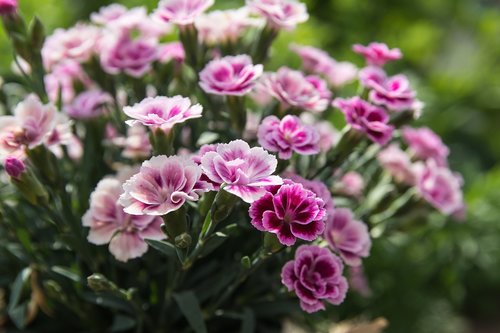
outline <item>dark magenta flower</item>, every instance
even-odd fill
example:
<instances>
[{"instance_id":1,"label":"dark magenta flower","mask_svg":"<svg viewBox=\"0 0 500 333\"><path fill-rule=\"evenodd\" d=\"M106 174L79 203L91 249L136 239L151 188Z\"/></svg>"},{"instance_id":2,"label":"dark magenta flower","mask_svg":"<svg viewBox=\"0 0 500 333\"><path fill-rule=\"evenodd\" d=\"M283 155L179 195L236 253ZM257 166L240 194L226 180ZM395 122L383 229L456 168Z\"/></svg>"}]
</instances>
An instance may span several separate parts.
<instances>
[{"instance_id":1,"label":"dark magenta flower","mask_svg":"<svg viewBox=\"0 0 500 333\"><path fill-rule=\"evenodd\" d=\"M265 231L276 234L279 240L283 245L290 246L294 245L297 238L309 241L316 239L323 231L325 227L325 219L326 213L323 200L319 198L311 191L305 189L302 185L290 181L279 187L270 188L271 192L267 192L263 197L253 203L249 210L252 225L261 231Z\"/></svg>"},{"instance_id":2,"label":"dark magenta flower","mask_svg":"<svg viewBox=\"0 0 500 333\"><path fill-rule=\"evenodd\" d=\"M418 128L405 127L402 131L403 138L408 145L412 154L419 159L426 160L431 159L435 161L438 165L443 166L447 165L447 158L449 154L449 149L443 142L439 136L430 129L426 127Z\"/></svg>"},{"instance_id":3,"label":"dark magenta flower","mask_svg":"<svg viewBox=\"0 0 500 333\"><path fill-rule=\"evenodd\" d=\"M348 288L348 284L346 278L342 276L343 268L342 260L327 249L312 245L302 245L297 250L295 254L295 259L290 261L283 266L281 275L282 283L287 287L289 291L294 291L300 300L301 308L306 312L310 313L325 309L324 301L336 305L342 303L345 298Z\"/></svg>"},{"instance_id":4,"label":"dark magenta flower","mask_svg":"<svg viewBox=\"0 0 500 333\"><path fill-rule=\"evenodd\" d=\"M4 168L7 174L11 177L16 179L20 177L22 173L26 172L26 167L23 161L23 160L13 156L10 156L5 159L4 164Z\"/></svg>"},{"instance_id":5,"label":"dark magenta flower","mask_svg":"<svg viewBox=\"0 0 500 333\"><path fill-rule=\"evenodd\" d=\"M15 13L18 7L18 5L17 0L0 0L0 15L9 15Z\"/></svg>"}]
</instances>

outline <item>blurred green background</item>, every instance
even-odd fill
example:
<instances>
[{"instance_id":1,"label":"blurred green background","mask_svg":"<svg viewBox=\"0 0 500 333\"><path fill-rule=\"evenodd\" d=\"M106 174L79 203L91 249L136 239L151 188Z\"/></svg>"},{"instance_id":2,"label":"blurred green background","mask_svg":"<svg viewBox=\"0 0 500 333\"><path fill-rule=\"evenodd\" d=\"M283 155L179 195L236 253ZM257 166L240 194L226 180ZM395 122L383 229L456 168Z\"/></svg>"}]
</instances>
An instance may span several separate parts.
<instances>
[{"instance_id":1,"label":"blurred green background","mask_svg":"<svg viewBox=\"0 0 500 333\"><path fill-rule=\"evenodd\" d=\"M466 223L460 224L435 217L421 223L410 236L402 233L375 242L371 258L367 261L366 270L373 292L372 298L364 298L353 295L348 303L339 309L340 313L361 313L367 317L384 316L391 322L388 332L492 333L500 331L500 5L496 0L424 0L412 1L390 0L308 0L307 4L311 15L310 21L293 32L281 35L274 49L286 50L289 41L325 48L335 59L352 61L361 67L362 59L351 52L351 44L381 41L401 49L405 56L404 60L389 66L389 73L403 72L410 77L419 96L427 105L420 121L435 130L451 148L450 165L464 176L468 215ZM78 20L85 20L91 12L113 1L95 0L19 0L22 11L28 16L39 15L49 31L59 26L68 27ZM0 75L9 72L12 54L3 30L0 30ZM280 52L275 55L274 63L299 65L298 57L288 52ZM119 0L127 6L146 5L151 9L156 6L156 0ZM225 8L239 6L243 1L217 0L216 7Z\"/></svg>"}]
</instances>

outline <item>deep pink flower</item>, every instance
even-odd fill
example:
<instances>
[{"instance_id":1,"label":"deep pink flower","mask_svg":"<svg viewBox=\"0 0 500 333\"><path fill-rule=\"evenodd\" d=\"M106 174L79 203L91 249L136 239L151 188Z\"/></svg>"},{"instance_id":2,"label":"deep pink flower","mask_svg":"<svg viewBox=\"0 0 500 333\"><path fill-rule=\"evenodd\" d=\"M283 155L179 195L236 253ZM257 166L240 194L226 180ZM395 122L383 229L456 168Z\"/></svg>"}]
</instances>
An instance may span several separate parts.
<instances>
[{"instance_id":1,"label":"deep pink flower","mask_svg":"<svg viewBox=\"0 0 500 333\"><path fill-rule=\"evenodd\" d=\"M448 215L452 215L460 213L464 210L463 194L461 189L462 185L462 178L457 174L452 173L448 167L437 165L433 159L429 160L417 170L417 182L416 187L419 193L426 201L437 209L443 214Z\"/></svg>"},{"instance_id":2,"label":"deep pink flower","mask_svg":"<svg viewBox=\"0 0 500 333\"><path fill-rule=\"evenodd\" d=\"M8 156L4 161L4 168L7 174L11 177L16 179L20 177L22 173L26 172L26 167L23 161L23 160L13 156Z\"/></svg>"},{"instance_id":3,"label":"deep pink flower","mask_svg":"<svg viewBox=\"0 0 500 333\"><path fill-rule=\"evenodd\" d=\"M106 110L106 105L113 102L113 98L109 94L97 89L91 89L93 90L88 90L81 93L72 101L72 103L65 108L65 111L70 117L78 119L90 119L98 117L102 115Z\"/></svg>"},{"instance_id":4,"label":"deep pink flower","mask_svg":"<svg viewBox=\"0 0 500 333\"><path fill-rule=\"evenodd\" d=\"M181 96L167 97L159 96L154 98L149 97L138 103L133 106L128 106L123 109L124 113L133 119L126 122L130 126L139 123L152 128L160 128L164 130L170 130L175 124L182 123L189 119L198 118L202 116L202 106L199 104L192 105L190 99Z\"/></svg>"},{"instance_id":5,"label":"deep pink flower","mask_svg":"<svg viewBox=\"0 0 500 333\"><path fill-rule=\"evenodd\" d=\"M261 91L271 95L277 99L287 108L292 107L315 112L322 112L327 108L330 101L331 93L326 88L326 83L318 77L311 75L306 77L302 72L293 70L286 67L282 67L275 73L266 73L260 82L262 86Z\"/></svg>"},{"instance_id":6,"label":"deep pink flower","mask_svg":"<svg viewBox=\"0 0 500 333\"><path fill-rule=\"evenodd\" d=\"M413 165L408 154L401 150L397 144L391 144L386 148L378 153L377 158L382 167L397 181L409 185L415 185L415 174Z\"/></svg>"},{"instance_id":7,"label":"deep pink flower","mask_svg":"<svg viewBox=\"0 0 500 333\"><path fill-rule=\"evenodd\" d=\"M167 44L160 45L158 53L158 61L161 63L168 63L173 61L179 64L185 62L185 51L182 45L182 43L178 42L165 43Z\"/></svg>"},{"instance_id":8,"label":"deep pink flower","mask_svg":"<svg viewBox=\"0 0 500 333\"><path fill-rule=\"evenodd\" d=\"M390 77L387 77L385 73L381 68L375 67L366 67L360 71L360 80L363 85L371 90L369 93L369 100L378 105L383 105L393 111L401 111L415 108L416 94L411 88L409 81L406 76L401 74Z\"/></svg>"},{"instance_id":9,"label":"deep pink flower","mask_svg":"<svg viewBox=\"0 0 500 333\"><path fill-rule=\"evenodd\" d=\"M90 229L87 239L91 243L98 245L109 244L109 250L117 260L126 262L130 259L136 258L141 256L147 251L148 246L144 239L153 239L160 240L166 238L160 227L163 222L161 217L144 215L136 216L125 213L122 206L118 202L120 196L122 192L122 183L119 179L113 178L105 178L99 182L96 188L90 198L90 208L84 215L82 219L82 224Z\"/></svg>"},{"instance_id":10,"label":"deep pink flower","mask_svg":"<svg viewBox=\"0 0 500 333\"><path fill-rule=\"evenodd\" d=\"M101 65L105 72L114 75L123 72L133 77L138 78L142 77L151 70L153 62L157 59L158 51L157 40L152 38L143 38L133 39L127 34L108 34L101 42L101 57L100 59Z\"/></svg>"},{"instance_id":11,"label":"deep pink flower","mask_svg":"<svg viewBox=\"0 0 500 333\"><path fill-rule=\"evenodd\" d=\"M170 22L181 26L193 24L197 17L214 4L214 0L163 0L159 2L158 7L154 13L157 18L166 22Z\"/></svg>"},{"instance_id":12,"label":"deep pink flower","mask_svg":"<svg viewBox=\"0 0 500 333\"><path fill-rule=\"evenodd\" d=\"M18 5L17 0L0 0L0 15L9 15L14 13L17 11Z\"/></svg>"},{"instance_id":13,"label":"deep pink flower","mask_svg":"<svg viewBox=\"0 0 500 333\"><path fill-rule=\"evenodd\" d=\"M338 252L347 265L352 266L357 266L361 265L361 258L365 258L369 256L371 245L371 239L366 224L360 221L355 220L351 211L346 208L336 208L333 213L328 214L324 236L331 248Z\"/></svg>"},{"instance_id":14,"label":"deep pink flower","mask_svg":"<svg viewBox=\"0 0 500 333\"><path fill-rule=\"evenodd\" d=\"M79 63L83 63L90 60L96 49L97 42L101 33L98 28L94 26L82 24L77 24L77 25L66 30L62 29L56 29L52 35L47 38L42 49L42 56L45 68L49 70L56 64L64 60L72 60Z\"/></svg>"},{"instance_id":15,"label":"deep pink flower","mask_svg":"<svg viewBox=\"0 0 500 333\"><path fill-rule=\"evenodd\" d=\"M60 97L63 104L67 104L71 102L75 96L75 86L82 86L87 89L91 88L92 82L79 63L75 61L70 60L68 61L63 61L53 66L52 71L44 77L45 88L47 92L50 101L57 103Z\"/></svg>"},{"instance_id":16,"label":"deep pink flower","mask_svg":"<svg viewBox=\"0 0 500 333\"><path fill-rule=\"evenodd\" d=\"M389 49L387 45L383 43L373 42L366 46L358 44L353 45L353 51L365 57L365 59L368 65L379 66L383 66L387 62L397 60L402 58L402 52L397 48Z\"/></svg>"},{"instance_id":17,"label":"deep pink flower","mask_svg":"<svg viewBox=\"0 0 500 333\"><path fill-rule=\"evenodd\" d=\"M349 171L342 176L338 185L341 192L349 196L356 197L360 197L363 193L364 188L365 184L363 179L361 175L354 171Z\"/></svg>"},{"instance_id":18,"label":"deep pink flower","mask_svg":"<svg viewBox=\"0 0 500 333\"><path fill-rule=\"evenodd\" d=\"M274 116L269 116L264 119L258 129L258 140L260 145L265 149L269 151L278 153L280 159L290 159L293 152L303 155L313 155L319 153L319 134L315 128L311 126L302 124L301 120L297 116L287 115L281 120Z\"/></svg>"},{"instance_id":19,"label":"deep pink flower","mask_svg":"<svg viewBox=\"0 0 500 333\"><path fill-rule=\"evenodd\" d=\"M281 175L285 178L287 178L296 183L299 183L303 185L305 189L309 190L316 194L316 196L322 199L324 203L324 207L326 210L327 214L334 209L334 202L331 194L329 189L323 182L316 180L309 180L302 177L294 173L290 172L286 172Z\"/></svg>"},{"instance_id":20,"label":"deep pink flower","mask_svg":"<svg viewBox=\"0 0 500 333\"><path fill-rule=\"evenodd\" d=\"M338 108L344 113L347 123L351 125L354 129L364 133L373 141L381 145L385 144L392 138L393 126L389 125L389 117L384 109L373 105L363 100L357 96L347 99L338 98L333 101L333 106Z\"/></svg>"},{"instance_id":21,"label":"deep pink flower","mask_svg":"<svg viewBox=\"0 0 500 333\"><path fill-rule=\"evenodd\" d=\"M226 144L219 144L215 152L211 151L204 154L201 159L201 166L204 172L211 181L217 184L224 184L224 190L237 196L246 202L251 203L261 197L266 193L265 186L282 184L282 179L271 174L276 170L277 164L276 158L260 147L249 148L249 144L241 140L236 140Z\"/></svg>"},{"instance_id":22,"label":"deep pink flower","mask_svg":"<svg viewBox=\"0 0 500 333\"><path fill-rule=\"evenodd\" d=\"M299 2L295 0L247 0L246 3L249 9L253 12L263 17L267 20L269 26L275 29L279 29L292 30L299 24L308 20L309 16L305 4Z\"/></svg>"},{"instance_id":23,"label":"deep pink flower","mask_svg":"<svg viewBox=\"0 0 500 333\"><path fill-rule=\"evenodd\" d=\"M300 300L301 308L306 312L310 313L325 309L324 301L338 306L344 301L348 288L347 280L342 276L343 270L343 265L341 260L327 249L312 245L302 245L297 250L295 254L295 259L288 262L282 267L281 277L282 283L287 287L289 291L294 291Z\"/></svg>"},{"instance_id":24,"label":"deep pink flower","mask_svg":"<svg viewBox=\"0 0 500 333\"><path fill-rule=\"evenodd\" d=\"M326 213L323 200L317 197L315 193L304 188L301 184L291 182L287 182L275 192L273 188L269 188L271 191L252 203L249 210L252 225L259 230L269 232L277 235L278 239L283 245L290 246L294 245L297 238L309 241L315 240L324 230Z\"/></svg>"},{"instance_id":25,"label":"deep pink flower","mask_svg":"<svg viewBox=\"0 0 500 333\"><path fill-rule=\"evenodd\" d=\"M186 200L193 201L198 201L200 192L205 192L213 188L209 184L200 180L202 173L202 169L187 157L171 156L169 157L163 155L156 156L143 163L139 172L127 181L123 186L124 192L121 196L119 202L123 206L125 212L134 215L165 215L180 208Z\"/></svg>"},{"instance_id":26,"label":"deep pink flower","mask_svg":"<svg viewBox=\"0 0 500 333\"><path fill-rule=\"evenodd\" d=\"M448 147L444 144L439 136L430 129L426 127L418 128L405 127L402 131L402 135L405 141L408 145L411 151L417 158L425 160L432 159L439 165L443 166L447 165L447 159L449 152Z\"/></svg>"},{"instance_id":27,"label":"deep pink flower","mask_svg":"<svg viewBox=\"0 0 500 333\"><path fill-rule=\"evenodd\" d=\"M118 19L127 13L128 9L121 4L114 3L110 5L100 8L99 12L93 13L91 15L91 22L98 24L105 25L109 23Z\"/></svg>"},{"instance_id":28,"label":"deep pink flower","mask_svg":"<svg viewBox=\"0 0 500 333\"><path fill-rule=\"evenodd\" d=\"M253 87L257 79L262 75L263 65L253 65L250 57L246 55L239 55L237 56L227 56L223 58L213 60L206 65L204 69L200 73L200 86L207 93L219 95L232 95L241 96L247 94Z\"/></svg>"}]
</instances>

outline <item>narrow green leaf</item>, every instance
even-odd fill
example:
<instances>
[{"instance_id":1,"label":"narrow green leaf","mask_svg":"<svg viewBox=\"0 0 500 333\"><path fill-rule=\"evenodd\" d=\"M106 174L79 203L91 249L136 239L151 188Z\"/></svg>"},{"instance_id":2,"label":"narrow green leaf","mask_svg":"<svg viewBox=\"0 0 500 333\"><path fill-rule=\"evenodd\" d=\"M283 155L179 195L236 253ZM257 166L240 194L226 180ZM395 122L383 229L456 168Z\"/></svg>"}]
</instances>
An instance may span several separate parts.
<instances>
[{"instance_id":1,"label":"narrow green leaf","mask_svg":"<svg viewBox=\"0 0 500 333\"><path fill-rule=\"evenodd\" d=\"M81 282L81 279L79 275L73 272L69 269L64 267L58 266L52 266L51 269L52 271L69 279L75 282Z\"/></svg>"},{"instance_id":2,"label":"narrow green leaf","mask_svg":"<svg viewBox=\"0 0 500 333\"><path fill-rule=\"evenodd\" d=\"M177 255L175 246L173 244L163 241L154 240L150 239L145 239L146 243L158 251L169 257L174 257Z\"/></svg>"},{"instance_id":3,"label":"narrow green leaf","mask_svg":"<svg viewBox=\"0 0 500 333\"><path fill-rule=\"evenodd\" d=\"M136 326L137 324L136 320L127 316L126 316L118 314L113 317L113 323L111 327L111 332L119 332L129 330Z\"/></svg>"},{"instance_id":4,"label":"narrow green leaf","mask_svg":"<svg viewBox=\"0 0 500 333\"><path fill-rule=\"evenodd\" d=\"M192 329L197 333L207 333L207 331L201 310L198 300L193 292L187 291L188 292L178 293L174 294L173 296L182 312L186 318Z\"/></svg>"},{"instance_id":5,"label":"narrow green leaf","mask_svg":"<svg viewBox=\"0 0 500 333\"><path fill-rule=\"evenodd\" d=\"M255 331L255 326L256 322L254 312L250 309L245 307L243 315L241 330L241 333L254 333Z\"/></svg>"},{"instance_id":6,"label":"narrow green leaf","mask_svg":"<svg viewBox=\"0 0 500 333\"><path fill-rule=\"evenodd\" d=\"M24 284L25 284L29 277L31 273L31 269L30 267L26 267L18 274L11 288L11 292L8 306L9 310L14 308L18 305L21 298L22 293Z\"/></svg>"},{"instance_id":7,"label":"narrow green leaf","mask_svg":"<svg viewBox=\"0 0 500 333\"><path fill-rule=\"evenodd\" d=\"M117 296L107 293L92 293L84 293L83 296L84 299L91 303L111 309L116 310L120 310L125 311L131 314L136 313L132 306L128 302L121 298Z\"/></svg>"}]
</instances>

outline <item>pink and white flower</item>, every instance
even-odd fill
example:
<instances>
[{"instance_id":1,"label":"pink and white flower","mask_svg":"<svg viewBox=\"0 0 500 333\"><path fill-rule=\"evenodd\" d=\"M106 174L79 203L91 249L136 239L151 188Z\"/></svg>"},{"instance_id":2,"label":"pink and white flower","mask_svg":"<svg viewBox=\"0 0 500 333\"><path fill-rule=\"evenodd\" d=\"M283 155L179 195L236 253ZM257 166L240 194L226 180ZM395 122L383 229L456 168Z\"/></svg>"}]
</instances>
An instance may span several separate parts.
<instances>
[{"instance_id":1,"label":"pink and white flower","mask_svg":"<svg viewBox=\"0 0 500 333\"><path fill-rule=\"evenodd\" d=\"M83 154L83 148L80 140L72 131L72 127L73 123L65 113L57 113L56 116L55 125L53 129L46 137L44 143L45 145L56 157L61 158L65 155L62 146L65 146L68 154L71 159L76 160L80 159Z\"/></svg>"},{"instance_id":2,"label":"pink and white flower","mask_svg":"<svg viewBox=\"0 0 500 333\"><path fill-rule=\"evenodd\" d=\"M118 19L127 13L128 9L124 6L117 3L115 3L110 5L100 8L99 12L93 13L91 15L91 21L96 24L105 25Z\"/></svg>"},{"instance_id":3,"label":"pink and white flower","mask_svg":"<svg viewBox=\"0 0 500 333\"><path fill-rule=\"evenodd\" d=\"M302 124L301 120L297 116L287 115L281 120L274 116L269 116L264 119L258 129L258 140L260 145L265 149L272 152L277 152L280 159L290 159L293 152L303 155L313 155L319 153L319 134L316 129L312 126Z\"/></svg>"},{"instance_id":4,"label":"pink and white flower","mask_svg":"<svg viewBox=\"0 0 500 333\"><path fill-rule=\"evenodd\" d=\"M202 173L202 168L187 157L173 156L169 157L163 155L156 156L143 163L139 172L127 181L123 186L124 192L120 197L119 203L123 206L126 213L134 215L149 215L162 216L178 209L187 201L198 201L200 193L208 191L212 189L210 184L200 180Z\"/></svg>"},{"instance_id":5,"label":"pink and white flower","mask_svg":"<svg viewBox=\"0 0 500 333\"><path fill-rule=\"evenodd\" d=\"M324 236L331 248L339 253L339 254L347 265L352 266L361 266L361 258L365 258L369 256L371 247L371 241L368 229L365 223L354 219L352 212L346 208L336 208L333 213L328 214Z\"/></svg>"},{"instance_id":6,"label":"pink and white flower","mask_svg":"<svg viewBox=\"0 0 500 333\"><path fill-rule=\"evenodd\" d=\"M339 191L344 194L353 197L358 198L362 196L365 185L364 179L362 177L358 172L353 171L349 171L343 175L340 179L340 181L337 185Z\"/></svg>"},{"instance_id":7,"label":"pink and white flower","mask_svg":"<svg viewBox=\"0 0 500 333\"><path fill-rule=\"evenodd\" d=\"M156 97L149 97L138 103L133 106L128 106L123 109L124 113L134 119L125 122L130 126L132 126L139 123L154 129L159 128L166 131L170 130L174 125L185 122L187 120L201 117L202 113L202 106L199 104L192 105L190 99L185 97L179 96L169 97L160 96Z\"/></svg>"},{"instance_id":8,"label":"pink and white flower","mask_svg":"<svg viewBox=\"0 0 500 333\"><path fill-rule=\"evenodd\" d=\"M122 155L123 157L133 159L142 159L147 158L151 156L152 148L146 127L140 124L135 124L127 129L127 135L124 137L117 137L112 140L113 143L118 146L123 148Z\"/></svg>"},{"instance_id":9,"label":"pink and white flower","mask_svg":"<svg viewBox=\"0 0 500 333\"><path fill-rule=\"evenodd\" d=\"M223 58L213 60L206 65L204 69L200 73L200 86L207 93L219 95L228 95L241 96L247 94L254 86L257 79L262 75L263 69L263 65L253 65L250 57L246 55L239 55L237 56L227 56Z\"/></svg>"},{"instance_id":10,"label":"pink and white flower","mask_svg":"<svg viewBox=\"0 0 500 333\"><path fill-rule=\"evenodd\" d=\"M246 3L250 11L251 11L263 17L267 20L269 26L277 30L281 29L290 30L294 29L299 24L308 20L309 16L305 4L299 2L295 0L247 0Z\"/></svg>"},{"instance_id":11,"label":"pink and white flower","mask_svg":"<svg viewBox=\"0 0 500 333\"><path fill-rule=\"evenodd\" d=\"M81 93L65 108L65 112L71 117L77 119L90 119L95 118L100 116L106 112L106 105L113 103L113 98L109 94L97 89L91 89Z\"/></svg>"},{"instance_id":12,"label":"pink and white flower","mask_svg":"<svg viewBox=\"0 0 500 333\"><path fill-rule=\"evenodd\" d=\"M373 105L363 100L357 96L351 98L347 99L338 98L334 100L333 105L338 108L344 113L347 123L351 125L353 129L364 133L373 141L381 145L385 145L392 137L394 126L388 125L389 117L384 109Z\"/></svg>"},{"instance_id":13,"label":"pink and white flower","mask_svg":"<svg viewBox=\"0 0 500 333\"><path fill-rule=\"evenodd\" d=\"M277 164L276 158L260 147L255 147L251 148L247 143L241 140L236 140L226 144L219 144L215 151L211 151L204 154L201 159L201 166L204 172L211 181L217 184L224 185L224 190L237 196L246 202L251 203L263 196L266 192L265 187L271 185L278 185L282 184L282 179L278 176L273 176L272 173L276 170Z\"/></svg>"},{"instance_id":14,"label":"pink and white flower","mask_svg":"<svg viewBox=\"0 0 500 333\"><path fill-rule=\"evenodd\" d=\"M72 60L81 63L87 62L91 58L95 51L100 32L98 28L94 26L83 24L77 24L77 25L66 30L64 29L56 29L52 35L47 38L42 49L42 56L45 68L49 70L56 64L64 60Z\"/></svg>"},{"instance_id":15,"label":"pink and white flower","mask_svg":"<svg viewBox=\"0 0 500 333\"><path fill-rule=\"evenodd\" d=\"M265 92L279 100L286 109L292 107L314 112L322 112L327 108L330 101L331 92L327 90L325 81L314 75L304 76L303 72L292 70L286 67L282 67L275 73L266 73L260 82L261 88L260 92Z\"/></svg>"},{"instance_id":16,"label":"pink and white flower","mask_svg":"<svg viewBox=\"0 0 500 333\"><path fill-rule=\"evenodd\" d=\"M182 43L178 42L172 42L170 43L163 44L159 46L158 57L158 61L161 63L168 63L172 61L178 64L184 63L186 57L184 49Z\"/></svg>"},{"instance_id":17,"label":"pink and white flower","mask_svg":"<svg viewBox=\"0 0 500 333\"><path fill-rule=\"evenodd\" d=\"M44 84L50 101L57 103L59 98L60 98L63 104L67 104L71 102L75 96L75 85L81 85L86 89L92 88L93 82L84 71L81 65L75 61L69 60L67 61L63 61L53 66L52 71L44 77Z\"/></svg>"},{"instance_id":18,"label":"pink and white flower","mask_svg":"<svg viewBox=\"0 0 500 333\"><path fill-rule=\"evenodd\" d=\"M447 165L447 159L449 154L449 150L438 135L429 128L425 127L419 128L404 127L402 131L402 135L404 140L408 145L411 152L414 156L420 159L424 160L433 159L438 165L443 166Z\"/></svg>"},{"instance_id":19,"label":"pink and white flower","mask_svg":"<svg viewBox=\"0 0 500 333\"><path fill-rule=\"evenodd\" d=\"M415 108L416 98L416 93L411 88L408 78L404 75L400 74L388 78L385 73L381 68L375 67L367 67L360 71L360 80L363 85L371 90L369 93L369 100L378 105L385 105L389 110L396 111L402 111Z\"/></svg>"},{"instance_id":20,"label":"pink and white flower","mask_svg":"<svg viewBox=\"0 0 500 333\"><path fill-rule=\"evenodd\" d=\"M160 20L182 26L193 24L196 18L202 14L206 10L214 4L214 0L163 0L160 1L156 10L153 15Z\"/></svg>"},{"instance_id":21,"label":"pink and white flower","mask_svg":"<svg viewBox=\"0 0 500 333\"><path fill-rule=\"evenodd\" d=\"M365 59L368 65L379 66L383 66L386 62L397 60L402 58L402 53L398 48L390 49L385 43L372 42L368 46L364 46L360 44L353 45L353 51L365 57Z\"/></svg>"},{"instance_id":22,"label":"pink and white flower","mask_svg":"<svg viewBox=\"0 0 500 333\"><path fill-rule=\"evenodd\" d=\"M143 240L148 239L160 240L166 238L160 227L163 222L162 217L142 215L138 216L128 214L123 211L123 207L119 203L119 198L123 191L121 181L115 178L105 178L99 182L96 188L90 198L90 208L84 215L82 219L82 224L90 229L87 239L91 243L98 245L109 244L109 250L117 260L125 262L134 258L140 257L148 250L148 244Z\"/></svg>"},{"instance_id":23,"label":"pink and white flower","mask_svg":"<svg viewBox=\"0 0 500 333\"><path fill-rule=\"evenodd\" d=\"M377 158L382 167L398 182L403 183L409 185L415 185L415 169L412 163L408 154L401 150L397 144L391 144L386 148L378 153Z\"/></svg>"},{"instance_id":24,"label":"pink and white flower","mask_svg":"<svg viewBox=\"0 0 500 333\"><path fill-rule=\"evenodd\" d=\"M313 245L301 245L297 250L295 254L295 259L288 262L283 266L281 274L281 281L287 287L289 291L294 291L300 300L300 305L303 310L310 313L325 309L324 301L335 305L339 305L344 301L348 288L348 284L346 278L342 275L344 267L340 258L333 254L328 249Z\"/></svg>"},{"instance_id":25,"label":"pink and white flower","mask_svg":"<svg viewBox=\"0 0 500 333\"><path fill-rule=\"evenodd\" d=\"M290 246L294 245L297 238L309 241L315 240L324 230L326 213L323 200L317 197L315 193L306 189L300 184L289 181L280 187L270 187L266 193L262 197L251 204L249 211L252 225L259 230L269 232L277 235L278 239L283 245Z\"/></svg>"}]
</instances>

